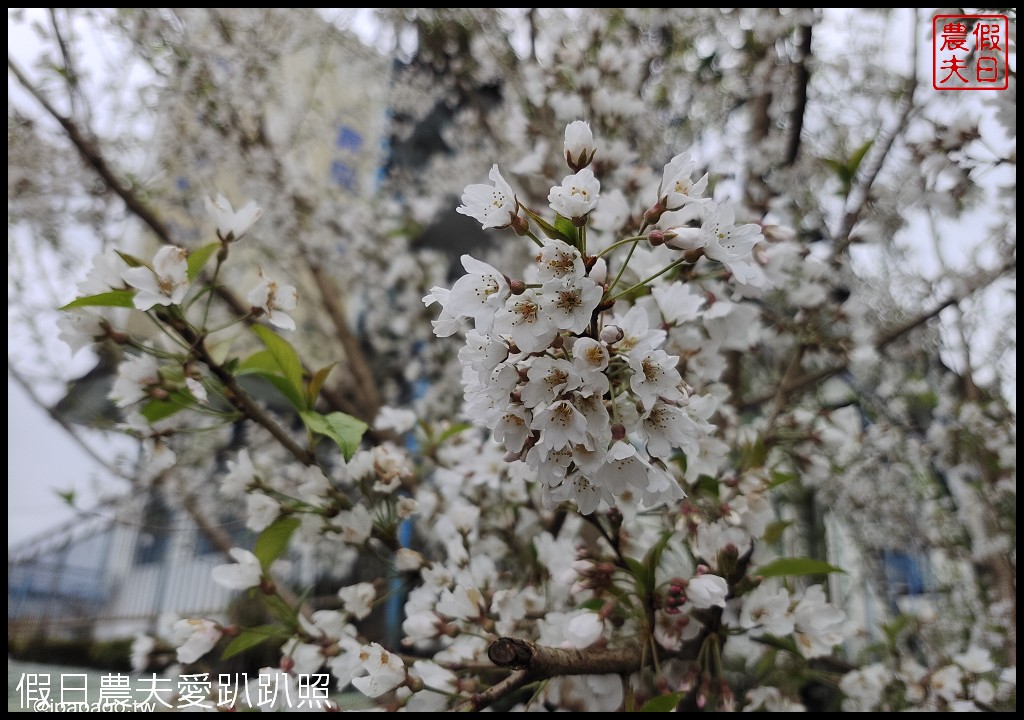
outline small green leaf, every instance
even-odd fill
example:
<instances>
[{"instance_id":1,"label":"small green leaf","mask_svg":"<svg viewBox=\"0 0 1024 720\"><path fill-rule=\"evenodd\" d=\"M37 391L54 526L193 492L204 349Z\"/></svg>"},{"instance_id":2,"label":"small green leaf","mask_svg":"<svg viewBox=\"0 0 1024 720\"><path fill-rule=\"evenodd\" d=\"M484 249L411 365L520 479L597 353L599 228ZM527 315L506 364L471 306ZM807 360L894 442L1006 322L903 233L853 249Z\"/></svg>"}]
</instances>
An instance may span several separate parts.
<instances>
[{"instance_id":1,"label":"small green leaf","mask_svg":"<svg viewBox=\"0 0 1024 720\"><path fill-rule=\"evenodd\" d=\"M253 553L259 560L265 572L275 560L282 555L287 548L291 536L301 523L299 518L292 516L278 518L260 534L253 547Z\"/></svg>"},{"instance_id":2,"label":"small green leaf","mask_svg":"<svg viewBox=\"0 0 1024 720\"><path fill-rule=\"evenodd\" d=\"M529 216L533 220L537 223L549 238L562 240L571 244L573 241L571 237L565 235L555 226L549 223L540 216L524 206L522 208Z\"/></svg>"},{"instance_id":3,"label":"small green leaf","mask_svg":"<svg viewBox=\"0 0 1024 720\"><path fill-rule=\"evenodd\" d=\"M176 413L183 409L192 405L193 401L190 395L181 391L175 391L165 399L155 399L151 400L144 405L140 412L145 419L151 424L155 423Z\"/></svg>"},{"instance_id":4,"label":"small green leaf","mask_svg":"<svg viewBox=\"0 0 1024 720\"><path fill-rule=\"evenodd\" d=\"M644 564L640 561L627 556L623 558L628 569L634 580L637 591L641 596L653 591L653 584L648 577Z\"/></svg>"},{"instance_id":5,"label":"small green leaf","mask_svg":"<svg viewBox=\"0 0 1024 720\"><path fill-rule=\"evenodd\" d=\"M755 642L787 652L797 655L801 655L794 640L790 637L782 638L766 634L752 638Z\"/></svg>"},{"instance_id":6,"label":"small green leaf","mask_svg":"<svg viewBox=\"0 0 1024 720\"><path fill-rule=\"evenodd\" d=\"M649 549L644 558L644 563L646 575L650 578L653 585L653 580L656 576L656 572L663 553L667 545L673 534L673 531L665 531L659 540Z\"/></svg>"},{"instance_id":7,"label":"small green leaf","mask_svg":"<svg viewBox=\"0 0 1024 720\"><path fill-rule=\"evenodd\" d=\"M793 473L787 473L775 470L771 472L768 488L771 489L792 481L797 479L797 475Z\"/></svg>"},{"instance_id":8,"label":"small green leaf","mask_svg":"<svg viewBox=\"0 0 1024 720\"><path fill-rule=\"evenodd\" d=\"M309 382L307 391L308 407L314 407L320 391L331 371L337 363L333 363L324 367L314 373Z\"/></svg>"},{"instance_id":9,"label":"small green leaf","mask_svg":"<svg viewBox=\"0 0 1024 720\"><path fill-rule=\"evenodd\" d=\"M258 645L272 638L282 638L287 637L276 625L263 625L243 630L225 647L221 660L226 660L242 652Z\"/></svg>"},{"instance_id":10,"label":"small green leaf","mask_svg":"<svg viewBox=\"0 0 1024 720\"><path fill-rule=\"evenodd\" d=\"M769 524L766 529L764 535L764 539L767 543L772 544L777 543L785 529L792 525L792 521L784 521L780 520Z\"/></svg>"},{"instance_id":11,"label":"small green leaf","mask_svg":"<svg viewBox=\"0 0 1024 720\"><path fill-rule=\"evenodd\" d=\"M851 181L856 174L863 160L873 144L873 140L869 139L852 153L846 164Z\"/></svg>"},{"instance_id":12,"label":"small green leaf","mask_svg":"<svg viewBox=\"0 0 1024 720\"><path fill-rule=\"evenodd\" d=\"M295 391L294 395L300 398L304 398L303 373L302 363L296 351L289 343L267 327L255 324L253 331L264 343L276 361L281 374ZM302 404L295 404L296 409L301 410L305 409ZM289 401L293 397L289 395Z\"/></svg>"},{"instance_id":13,"label":"small green leaf","mask_svg":"<svg viewBox=\"0 0 1024 720\"><path fill-rule=\"evenodd\" d=\"M333 412L327 415L323 415L315 411L304 411L299 413L307 427L313 432L328 437L334 441L342 452L346 461L350 460L358 448L364 434L368 427L366 423L351 416L340 412Z\"/></svg>"},{"instance_id":14,"label":"small green leaf","mask_svg":"<svg viewBox=\"0 0 1024 720\"><path fill-rule=\"evenodd\" d=\"M279 595L262 595L264 604L275 618L288 628L295 629L298 623L297 616L297 610L288 605Z\"/></svg>"},{"instance_id":15,"label":"small green leaf","mask_svg":"<svg viewBox=\"0 0 1024 720\"><path fill-rule=\"evenodd\" d=\"M845 571L826 562L810 558L779 558L756 569L753 574L768 577L794 576L828 574L835 572L845 573Z\"/></svg>"},{"instance_id":16,"label":"small green leaf","mask_svg":"<svg viewBox=\"0 0 1024 720\"><path fill-rule=\"evenodd\" d=\"M68 310L80 307L98 306L107 307L133 307L133 300L136 290L122 289L79 298L59 308L61 310Z\"/></svg>"},{"instance_id":17,"label":"small green leaf","mask_svg":"<svg viewBox=\"0 0 1024 720\"><path fill-rule=\"evenodd\" d=\"M650 699L641 707L640 712L671 712L675 710L684 696L683 692L678 692L659 696Z\"/></svg>"},{"instance_id":18,"label":"small green leaf","mask_svg":"<svg viewBox=\"0 0 1024 720\"><path fill-rule=\"evenodd\" d=\"M114 250L130 267L149 267L149 264L138 258L130 254L120 251Z\"/></svg>"},{"instance_id":19,"label":"small green leaf","mask_svg":"<svg viewBox=\"0 0 1024 720\"><path fill-rule=\"evenodd\" d=\"M749 469L762 467L767 457L768 449L762 437L758 436L754 441L741 447L740 451L742 464L745 469Z\"/></svg>"},{"instance_id":20,"label":"small green leaf","mask_svg":"<svg viewBox=\"0 0 1024 720\"><path fill-rule=\"evenodd\" d=\"M585 601L579 605L579 609L587 610L597 612L603 608L606 602L604 599L598 598L592 598L586 601Z\"/></svg>"},{"instance_id":21,"label":"small green leaf","mask_svg":"<svg viewBox=\"0 0 1024 720\"><path fill-rule=\"evenodd\" d=\"M211 256L221 247L221 243L210 243L195 250L189 253L187 257L187 276L190 281L194 281L202 271Z\"/></svg>"},{"instance_id":22,"label":"small green leaf","mask_svg":"<svg viewBox=\"0 0 1024 720\"><path fill-rule=\"evenodd\" d=\"M269 350L262 350L253 354L244 360L237 364L235 374L239 376L250 374L276 374L283 378L280 368L275 358Z\"/></svg>"},{"instance_id":23,"label":"small green leaf","mask_svg":"<svg viewBox=\"0 0 1024 720\"><path fill-rule=\"evenodd\" d=\"M247 375L258 375L274 385L281 393L294 407L299 408L305 407L306 401L305 397L299 394L289 380L285 378L276 358L269 350L263 350L255 353L236 365L235 375L240 377Z\"/></svg>"},{"instance_id":24,"label":"small green leaf","mask_svg":"<svg viewBox=\"0 0 1024 720\"><path fill-rule=\"evenodd\" d=\"M451 437L469 428L473 427L471 423L456 423L447 428L437 439L437 444L439 445Z\"/></svg>"},{"instance_id":25,"label":"small green leaf","mask_svg":"<svg viewBox=\"0 0 1024 720\"><path fill-rule=\"evenodd\" d=\"M554 224L556 228L563 237L569 238L568 242L578 249L579 241L579 231L569 218L557 214L556 219Z\"/></svg>"}]
</instances>

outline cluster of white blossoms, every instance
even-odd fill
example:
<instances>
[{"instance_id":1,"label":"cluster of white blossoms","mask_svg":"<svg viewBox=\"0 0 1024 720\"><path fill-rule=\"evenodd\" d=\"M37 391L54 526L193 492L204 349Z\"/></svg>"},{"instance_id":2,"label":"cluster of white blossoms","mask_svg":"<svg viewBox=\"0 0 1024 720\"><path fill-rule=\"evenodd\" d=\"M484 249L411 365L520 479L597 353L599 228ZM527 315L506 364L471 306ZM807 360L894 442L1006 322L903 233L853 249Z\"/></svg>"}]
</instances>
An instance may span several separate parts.
<instances>
[{"instance_id":1,"label":"cluster of white blossoms","mask_svg":"<svg viewBox=\"0 0 1024 720\"><path fill-rule=\"evenodd\" d=\"M489 174L494 185L469 185L458 211L479 221L484 228L510 229L539 246L522 279L512 279L490 265L465 254L461 259L466 272L450 289L434 287L423 301L443 308L433 327L439 338L454 335L470 320L465 346L460 350L467 415L486 426L507 451L506 460L526 462L537 474L548 507L571 499L585 515L629 495L646 508L679 500L685 495L668 468L679 452L697 456L702 439L714 428L690 402L697 399L678 371L680 358L663 350L667 332L649 324L644 313L618 312L618 297L645 287L671 270L695 262L703 255L723 263L740 280L753 277L751 249L761 237L757 225L735 226L733 209L703 197L708 176L693 181L695 163L686 152L676 156L664 169L662 181L636 237L618 241L595 256L586 253L587 222L600 204L600 184L589 164L597 152L588 124L576 120L566 128L564 154L573 173L551 188L547 200L557 219L551 224L522 204L495 164ZM664 269L625 291L616 287L626 263L616 269L612 251L625 250L632 240L679 249L679 255ZM678 213L689 225L668 229L654 227L667 212ZM658 288L672 294L687 287L678 282ZM546 237L536 236L530 219Z\"/></svg>"}]
</instances>

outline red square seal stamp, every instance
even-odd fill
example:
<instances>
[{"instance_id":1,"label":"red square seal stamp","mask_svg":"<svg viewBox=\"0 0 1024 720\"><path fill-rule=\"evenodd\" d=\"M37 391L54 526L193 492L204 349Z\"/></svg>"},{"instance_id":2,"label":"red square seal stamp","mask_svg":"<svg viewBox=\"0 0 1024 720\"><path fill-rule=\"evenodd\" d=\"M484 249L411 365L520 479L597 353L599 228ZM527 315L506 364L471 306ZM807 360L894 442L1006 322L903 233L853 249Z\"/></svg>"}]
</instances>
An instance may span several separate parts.
<instances>
[{"instance_id":1,"label":"red square seal stamp","mask_svg":"<svg viewBox=\"0 0 1024 720\"><path fill-rule=\"evenodd\" d=\"M975 14L971 15L937 15L933 17L933 88L937 90L1003 90L1008 88L1009 79L1008 18L1004 15Z\"/></svg>"}]
</instances>

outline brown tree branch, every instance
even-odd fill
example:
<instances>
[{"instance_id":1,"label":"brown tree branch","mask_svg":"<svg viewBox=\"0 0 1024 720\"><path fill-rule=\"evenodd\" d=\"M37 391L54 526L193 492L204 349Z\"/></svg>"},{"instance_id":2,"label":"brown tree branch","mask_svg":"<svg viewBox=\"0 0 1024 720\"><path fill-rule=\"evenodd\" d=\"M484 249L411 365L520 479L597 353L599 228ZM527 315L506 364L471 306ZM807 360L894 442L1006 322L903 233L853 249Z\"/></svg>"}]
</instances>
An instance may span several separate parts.
<instances>
[{"instance_id":1,"label":"brown tree branch","mask_svg":"<svg viewBox=\"0 0 1024 720\"><path fill-rule=\"evenodd\" d=\"M342 305L341 294L322 268L307 256L305 260L320 293L322 302L334 326L336 334L342 345L352 373L355 379L353 389L359 401L357 415L368 422L372 422L381 406L381 400L373 373L357 338L351 331Z\"/></svg>"},{"instance_id":2,"label":"brown tree branch","mask_svg":"<svg viewBox=\"0 0 1024 720\"><path fill-rule=\"evenodd\" d=\"M807 105L810 76L810 69L809 64L812 58L812 25L805 25L800 27L800 60L795 71L796 93L795 104L790 116L791 120L790 133L784 163L784 167L794 164L799 154L804 117Z\"/></svg>"},{"instance_id":3,"label":"brown tree branch","mask_svg":"<svg viewBox=\"0 0 1024 720\"><path fill-rule=\"evenodd\" d=\"M512 669L513 673L500 682L480 693L476 694L457 707L456 711L481 710L527 684L561 676L584 675L630 674L640 669L643 662L642 648L637 645L611 649L582 650L571 648L557 648L538 645L531 641L518 638L502 637L492 643L488 649L488 658L498 667Z\"/></svg>"},{"instance_id":4,"label":"brown tree branch","mask_svg":"<svg viewBox=\"0 0 1024 720\"><path fill-rule=\"evenodd\" d=\"M910 118L916 109L914 97L918 82L917 73L918 39L915 31L912 47L911 66L914 70L908 82L901 100L903 107L893 128L887 135L880 151L873 153L875 159L868 172L860 176L864 179L851 190L849 197L856 195L860 197L845 214L841 222L839 230L834 237L831 259L835 263L852 242L851 233L871 197L871 190L883 167L897 138L901 136L908 126Z\"/></svg>"},{"instance_id":5,"label":"brown tree branch","mask_svg":"<svg viewBox=\"0 0 1024 720\"><path fill-rule=\"evenodd\" d=\"M241 387L232 373L216 361L205 346L205 339L199 335L184 321L172 317L161 311L158 316L161 321L174 328L195 354L221 382L227 391L226 396L231 403L247 417L263 427L287 450L300 462L308 466L317 464L313 453L301 446L263 410L255 400Z\"/></svg>"}]
</instances>

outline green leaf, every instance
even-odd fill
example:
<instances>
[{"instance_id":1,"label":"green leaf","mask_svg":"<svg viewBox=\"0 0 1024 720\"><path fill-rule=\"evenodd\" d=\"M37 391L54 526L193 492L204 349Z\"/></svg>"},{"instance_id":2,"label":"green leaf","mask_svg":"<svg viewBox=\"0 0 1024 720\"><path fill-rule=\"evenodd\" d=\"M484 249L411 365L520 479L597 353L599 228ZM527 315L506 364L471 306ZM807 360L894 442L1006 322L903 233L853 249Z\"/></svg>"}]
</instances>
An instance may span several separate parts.
<instances>
[{"instance_id":1,"label":"green leaf","mask_svg":"<svg viewBox=\"0 0 1024 720\"><path fill-rule=\"evenodd\" d=\"M225 647L221 660L226 660L242 652L258 645L272 638L282 638L287 637L276 625L263 625L243 630Z\"/></svg>"},{"instance_id":2,"label":"green leaf","mask_svg":"<svg viewBox=\"0 0 1024 720\"><path fill-rule=\"evenodd\" d=\"M205 245L189 253L187 259L187 276L190 281L194 281L202 271L209 259L221 246L219 242Z\"/></svg>"},{"instance_id":3,"label":"green leaf","mask_svg":"<svg viewBox=\"0 0 1024 720\"><path fill-rule=\"evenodd\" d=\"M537 223L548 237L554 239L559 239L572 244L573 242L572 238L564 234L555 226L549 223L540 216L522 205L522 208L529 216L533 220Z\"/></svg>"},{"instance_id":4,"label":"green leaf","mask_svg":"<svg viewBox=\"0 0 1024 720\"><path fill-rule=\"evenodd\" d=\"M569 238L568 242L575 247L579 248L579 230L575 227L570 219L556 213L556 219L554 224L556 228L562 236Z\"/></svg>"},{"instance_id":5,"label":"green leaf","mask_svg":"<svg viewBox=\"0 0 1024 720\"><path fill-rule=\"evenodd\" d=\"M659 696L650 699L641 707L640 712L671 712L675 710L684 696L683 692L678 692Z\"/></svg>"},{"instance_id":6,"label":"green leaf","mask_svg":"<svg viewBox=\"0 0 1024 720\"><path fill-rule=\"evenodd\" d=\"M151 400L144 405L140 412L147 421L151 424L155 423L180 411L192 405L193 401L190 395L182 391L178 390L170 394L168 398L164 399L155 399Z\"/></svg>"},{"instance_id":7,"label":"green leaf","mask_svg":"<svg viewBox=\"0 0 1024 720\"><path fill-rule=\"evenodd\" d=\"M64 311L80 307L98 306L107 307L134 307L133 300L136 290L122 289L79 298L59 308L60 310Z\"/></svg>"},{"instance_id":8,"label":"green leaf","mask_svg":"<svg viewBox=\"0 0 1024 720\"><path fill-rule=\"evenodd\" d=\"M647 577L645 565L638 560L624 555L623 559L630 573L634 579L637 592L642 596L647 593L653 591L653 583L649 582Z\"/></svg>"},{"instance_id":9,"label":"green leaf","mask_svg":"<svg viewBox=\"0 0 1024 720\"><path fill-rule=\"evenodd\" d=\"M368 429L368 425L362 421L349 415L339 412L333 412L327 415L323 415L315 411L304 411L299 413L307 427L313 432L328 437L334 441L342 452L346 461L350 460L358 448L364 433Z\"/></svg>"},{"instance_id":10,"label":"green leaf","mask_svg":"<svg viewBox=\"0 0 1024 720\"><path fill-rule=\"evenodd\" d=\"M290 538L301 523L299 518L292 516L278 518L260 534L253 547L253 553L259 560L265 572L275 560L282 555L287 548Z\"/></svg>"},{"instance_id":11,"label":"green leaf","mask_svg":"<svg viewBox=\"0 0 1024 720\"><path fill-rule=\"evenodd\" d=\"M281 393L294 407L299 408L305 407L306 401L305 397L298 392L289 380L285 378L276 358L269 350L262 350L253 354L237 365L235 376L256 375L262 377L275 386Z\"/></svg>"},{"instance_id":12,"label":"green leaf","mask_svg":"<svg viewBox=\"0 0 1024 720\"><path fill-rule=\"evenodd\" d=\"M239 376L249 374L275 374L283 378L280 368L272 353L268 350L262 350L255 353L244 360L237 364L235 374Z\"/></svg>"},{"instance_id":13,"label":"green leaf","mask_svg":"<svg viewBox=\"0 0 1024 720\"><path fill-rule=\"evenodd\" d=\"M740 455L743 468L748 469L762 467L767 457L768 449L762 437L758 436L754 441L741 447Z\"/></svg>"},{"instance_id":14,"label":"green leaf","mask_svg":"<svg viewBox=\"0 0 1024 720\"><path fill-rule=\"evenodd\" d=\"M846 164L851 181L856 174L863 160L873 144L873 139L869 139L852 153Z\"/></svg>"},{"instance_id":15,"label":"green leaf","mask_svg":"<svg viewBox=\"0 0 1024 720\"><path fill-rule=\"evenodd\" d=\"M437 444L439 445L449 438L469 428L473 427L471 423L456 423L447 428L436 440Z\"/></svg>"},{"instance_id":16,"label":"green leaf","mask_svg":"<svg viewBox=\"0 0 1024 720\"><path fill-rule=\"evenodd\" d=\"M767 543L772 544L777 543L785 529L792 525L792 521L784 521L780 520L769 524L766 529L764 535L764 539Z\"/></svg>"},{"instance_id":17,"label":"green leaf","mask_svg":"<svg viewBox=\"0 0 1024 720\"><path fill-rule=\"evenodd\" d=\"M782 638L766 634L751 639L756 642L771 647L791 653L795 655L801 655L794 640L790 637Z\"/></svg>"},{"instance_id":18,"label":"green leaf","mask_svg":"<svg viewBox=\"0 0 1024 720\"><path fill-rule=\"evenodd\" d=\"M890 645L895 646L899 635L911 624L911 618L905 614L901 614L894 618L892 622L888 623L882 625L882 629L889 641Z\"/></svg>"},{"instance_id":19,"label":"green leaf","mask_svg":"<svg viewBox=\"0 0 1024 720\"><path fill-rule=\"evenodd\" d=\"M308 407L314 407L320 391L331 371L337 363L333 363L324 367L314 373L309 382L307 391Z\"/></svg>"},{"instance_id":20,"label":"green leaf","mask_svg":"<svg viewBox=\"0 0 1024 720\"><path fill-rule=\"evenodd\" d=\"M295 629L298 623L297 616L297 610L288 605L279 595L262 595L263 602L273 616L288 628Z\"/></svg>"},{"instance_id":21,"label":"green leaf","mask_svg":"<svg viewBox=\"0 0 1024 720\"><path fill-rule=\"evenodd\" d=\"M771 472L768 488L771 489L792 481L797 479L797 475L793 473L787 473L775 470Z\"/></svg>"},{"instance_id":22,"label":"green leaf","mask_svg":"<svg viewBox=\"0 0 1024 720\"><path fill-rule=\"evenodd\" d=\"M753 574L768 577L794 576L828 574L835 572L845 573L845 571L826 562L810 558L779 558L756 569Z\"/></svg>"},{"instance_id":23,"label":"green leaf","mask_svg":"<svg viewBox=\"0 0 1024 720\"><path fill-rule=\"evenodd\" d=\"M606 602L604 599L598 598L592 598L586 601L585 601L579 605L579 609L587 610L597 612L603 608Z\"/></svg>"},{"instance_id":24,"label":"green leaf","mask_svg":"<svg viewBox=\"0 0 1024 720\"><path fill-rule=\"evenodd\" d=\"M662 534L660 539L649 549L644 558L645 572L652 586L653 584L657 569L664 551L673 534L673 531L667 531Z\"/></svg>"},{"instance_id":25,"label":"green leaf","mask_svg":"<svg viewBox=\"0 0 1024 720\"><path fill-rule=\"evenodd\" d=\"M120 251L114 250L130 267L149 267L149 264L138 258L130 254Z\"/></svg>"},{"instance_id":26,"label":"green leaf","mask_svg":"<svg viewBox=\"0 0 1024 720\"><path fill-rule=\"evenodd\" d=\"M265 326L256 325L252 328L254 333L261 339L277 363L280 373L285 379L294 391L294 396L289 393L288 397L299 411L305 409L301 400L304 396L303 375L302 363L295 349L285 340ZM293 397L301 398L299 404L294 402Z\"/></svg>"}]
</instances>

